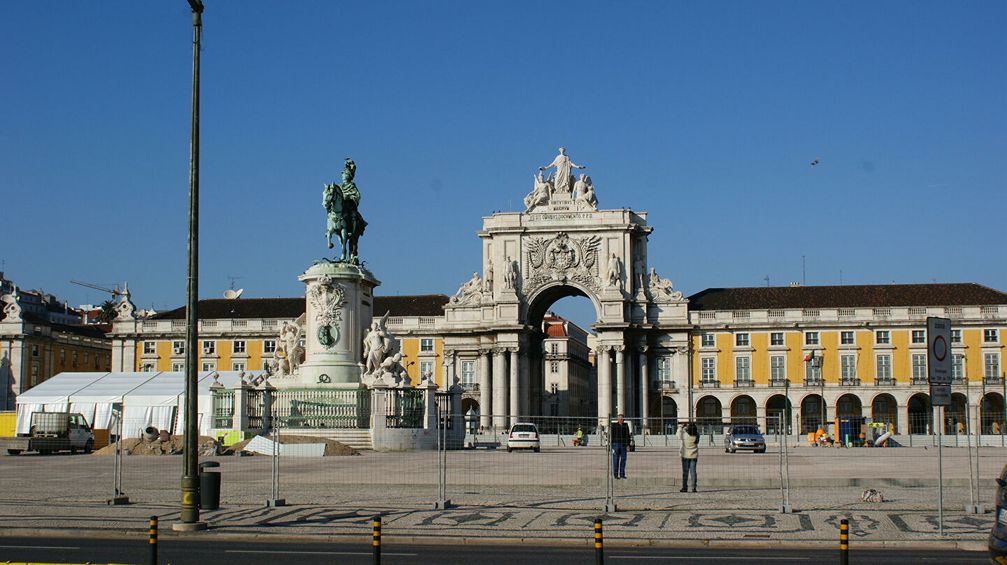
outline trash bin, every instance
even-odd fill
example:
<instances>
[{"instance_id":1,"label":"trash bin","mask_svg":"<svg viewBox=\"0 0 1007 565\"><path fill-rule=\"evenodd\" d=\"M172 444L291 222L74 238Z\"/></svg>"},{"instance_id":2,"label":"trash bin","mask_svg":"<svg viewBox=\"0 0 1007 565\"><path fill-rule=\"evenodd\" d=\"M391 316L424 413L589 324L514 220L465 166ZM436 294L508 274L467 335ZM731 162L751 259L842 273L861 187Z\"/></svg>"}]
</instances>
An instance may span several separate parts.
<instances>
[{"instance_id":1,"label":"trash bin","mask_svg":"<svg viewBox=\"0 0 1007 565\"><path fill-rule=\"evenodd\" d=\"M204 510L215 510L219 508L220 502L221 474L219 470L211 471L212 468L219 468L219 462L213 461L208 461L199 464L200 500L200 508Z\"/></svg>"}]
</instances>

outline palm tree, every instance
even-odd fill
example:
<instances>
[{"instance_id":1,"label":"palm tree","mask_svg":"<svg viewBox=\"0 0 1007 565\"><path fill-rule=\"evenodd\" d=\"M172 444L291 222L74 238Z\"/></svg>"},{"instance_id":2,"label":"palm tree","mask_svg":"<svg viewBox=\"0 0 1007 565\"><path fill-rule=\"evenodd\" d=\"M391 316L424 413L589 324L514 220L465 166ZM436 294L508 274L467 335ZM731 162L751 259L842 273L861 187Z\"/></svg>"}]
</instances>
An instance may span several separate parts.
<instances>
[{"instance_id":1,"label":"palm tree","mask_svg":"<svg viewBox=\"0 0 1007 565\"><path fill-rule=\"evenodd\" d=\"M111 323L116 316L115 305L111 300L105 300L101 306L101 311L99 314L97 319L98 323Z\"/></svg>"}]
</instances>

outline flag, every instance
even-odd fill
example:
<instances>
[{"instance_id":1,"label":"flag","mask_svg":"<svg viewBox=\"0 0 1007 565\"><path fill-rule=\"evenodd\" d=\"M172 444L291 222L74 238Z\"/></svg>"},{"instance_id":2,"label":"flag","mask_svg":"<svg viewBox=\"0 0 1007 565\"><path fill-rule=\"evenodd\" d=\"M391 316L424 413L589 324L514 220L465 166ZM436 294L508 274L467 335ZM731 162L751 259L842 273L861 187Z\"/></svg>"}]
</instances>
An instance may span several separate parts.
<instances>
[{"instance_id":1,"label":"flag","mask_svg":"<svg viewBox=\"0 0 1007 565\"><path fill-rule=\"evenodd\" d=\"M808 363L813 361L815 357L815 353L813 350L804 356L804 362Z\"/></svg>"}]
</instances>

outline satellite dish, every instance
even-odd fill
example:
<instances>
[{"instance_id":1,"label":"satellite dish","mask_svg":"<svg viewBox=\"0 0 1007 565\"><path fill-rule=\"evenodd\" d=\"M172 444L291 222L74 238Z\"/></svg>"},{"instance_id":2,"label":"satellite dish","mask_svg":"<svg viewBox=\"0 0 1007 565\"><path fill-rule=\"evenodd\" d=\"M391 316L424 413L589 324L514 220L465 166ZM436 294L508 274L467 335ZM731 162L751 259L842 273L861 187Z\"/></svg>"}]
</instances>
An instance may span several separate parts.
<instances>
[{"instance_id":1,"label":"satellite dish","mask_svg":"<svg viewBox=\"0 0 1007 565\"><path fill-rule=\"evenodd\" d=\"M238 289L236 290L230 289L224 291L224 295L225 299L239 299L244 289Z\"/></svg>"}]
</instances>

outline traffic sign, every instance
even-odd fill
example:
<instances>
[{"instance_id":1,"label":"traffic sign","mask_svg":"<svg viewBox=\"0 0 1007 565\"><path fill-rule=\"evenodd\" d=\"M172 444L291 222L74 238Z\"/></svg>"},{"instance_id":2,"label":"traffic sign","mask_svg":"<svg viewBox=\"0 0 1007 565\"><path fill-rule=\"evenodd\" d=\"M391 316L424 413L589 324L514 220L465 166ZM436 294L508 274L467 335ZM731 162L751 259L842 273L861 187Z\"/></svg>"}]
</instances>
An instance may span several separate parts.
<instances>
[{"instance_id":1,"label":"traffic sign","mask_svg":"<svg viewBox=\"0 0 1007 565\"><path fill-rule=\"evenodd\" d=\"M928 368L928 377L930 386L931 406L948 406L951 402L952 358L950 343L951 335L951 321L945 318L927 317Z\"/></svg>"}]
</instances>

